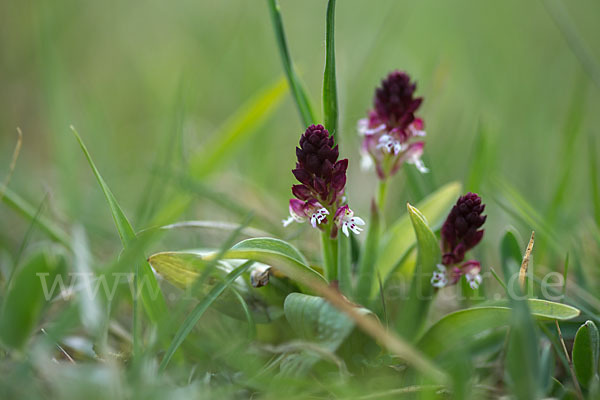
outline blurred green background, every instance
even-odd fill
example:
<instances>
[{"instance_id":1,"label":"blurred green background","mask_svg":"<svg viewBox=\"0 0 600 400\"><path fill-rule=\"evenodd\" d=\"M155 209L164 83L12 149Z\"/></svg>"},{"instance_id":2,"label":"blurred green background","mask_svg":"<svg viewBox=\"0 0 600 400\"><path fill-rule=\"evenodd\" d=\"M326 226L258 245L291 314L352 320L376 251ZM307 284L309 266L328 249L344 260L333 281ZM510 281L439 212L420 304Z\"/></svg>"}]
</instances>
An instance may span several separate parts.
<instances>
[{"instance_id":1,"label":"blurred green background","mask_svg":"<svg viewBox=\"0 0 600 400\"><path fill-rule=\"evenodd\" d=\"M222 126L258 92L284 77L265 1L254 0L202 1L4 1L0 6L0 166L7 172L18 125L24 132L23 148L10 187L37 206L49 192L43 214L66 225L77 220L89 230L92 242L117 244L108 208L68 127L73 124L84 138L100 170L137 229L146 228L152 214L144 207L161 201L159 190L148 191L150 177L183 170L191 155L200 150L209 155ZM550 224L560 237L567 237L593 218L591 158L597 151L599 114L600 5L597 1L555 2L509 0L499 1L458 1L342 0L337 6L337 55L342 155L351 159L348 190L353 207L366 216L376 177L359 169L357 123L370 107L374 88L391 69L406 70L418 83L418 94L426 99L419 115L425 119L427 132L426 161L433 173L424 177L399 175L390 200L390 216L403 212L405 201L415 201L441 184L454 180L464 181L467 189L480 191L488 203L490 242L508 225L519 221L493 203L507 193L496 178L510 183ZM245 132L243 141L233 143L214 172L202 184L225 195L275 225L287 214L287 201L293 181L294 147L303 131L289 93L257 132ZM281 6L292 56L314 102L319 109L324 55L325 0L282 1ZM4 207L0 210L2 243L4 248L15 249L20 244L29 224ZM185 218L239 221L242 217L199 195ZM521 224L525 236L532 225Z\"/></svg>"}]
</instances>

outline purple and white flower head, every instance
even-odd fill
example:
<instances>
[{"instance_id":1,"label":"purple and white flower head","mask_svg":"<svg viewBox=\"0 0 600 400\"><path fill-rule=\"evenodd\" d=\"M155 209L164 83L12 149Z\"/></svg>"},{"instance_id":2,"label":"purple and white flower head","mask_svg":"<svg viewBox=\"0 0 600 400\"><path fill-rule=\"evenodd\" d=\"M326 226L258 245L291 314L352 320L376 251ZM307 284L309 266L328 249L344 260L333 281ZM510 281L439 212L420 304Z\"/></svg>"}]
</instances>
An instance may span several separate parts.
<instances>
[{"instance_id":1,"label":"purple and white flower head","mask_svg":"<svg viewBox=\"0 0 600 400\"><path fill-rule=\"evenodd\" d=\"M326 216L334 214L331 236L336 237L339 229L348 236L350 231L358 235L362 230L358 225L365 225L364 221L353 213L346 204L345 188L348 163L347 159L338 160L339 155L338 146L334 146L334 141L327 130L321 125L310 125L300 139L296 152L297 160L296 167L292 172L300 184L292 185L292 193L296 198L291 199L289 203L290 217L282 221L285 227L294 222L304 222L309 221L314 228L322 228L330 222Z\"/></svg>"},{"instance_id":2,"label":"purple and white flower head","mask_svg":"<svg viewBox=\"0 0 600 400\"><path fill-rule=\"evenodd\" d=\"M465 253L477 245L481 240L484 233L484 229L479 229L485 222L486 216L482 215L485 207L480 198L477 194L468 192L466 195L460 197L455 204L449 214L441 229L443 260L444 265L457 264L464 260Z\"/></svg>"},{"instance_id":3,"label":"purple and white flower head","mask_svg":"<svg viewBox=\"0 0 600 400\"><path fill-rule=\"evenodd\" d=\"M456 284L463 274L472 289L477 289L482 282L480 262L474 260L464 261L466 252L474 247L481 241L484 231L481 227L486 220L486 216L482 215L485 207L478 195L474 193L469 193L458 198L442 227L441 232L442 263L438 265L438 271L434 272L431 281L432 285L439 288L449 285Z\"/></svg>"},{"instance_id":4,"label":"purple and white flower head","mask_svg":"<svg viewBox=\"0 0 600 400\"><path fill-rule=\"evenodd\" d=\"M306 201L310 199L316 199L322 204L328 206L333 204L343 196L346 181L347 159L338 160L339 153L337 145L333 146L334 142L333 138L322 125L310 125L300 139L299 145L296 149L297 161L296 168L292 171L295 177L301 184L292 186L292 192L298 199Z\"/></svg>"},{"instance_id":5,"label":"purple and white flower head","mask_svg":"<svg viewBox=\"0 0 600 400\"><path fill-rule=\"evenodd\" d=\"M363 137L361 152L363 159L361 166L366 167L374 165L379 178L384 179L396 173L404 162L414 164L421 173L429 172L421 159L425 142L415 139L425 136L423 120L413 115L421 105L423 99L413 97L417 85L411 82L409 77L405 72L394 71L383 80L381 86L375 90L374 107L369 113L368 117L358 121L358 131Z\"/></svg>"}]
</instances>

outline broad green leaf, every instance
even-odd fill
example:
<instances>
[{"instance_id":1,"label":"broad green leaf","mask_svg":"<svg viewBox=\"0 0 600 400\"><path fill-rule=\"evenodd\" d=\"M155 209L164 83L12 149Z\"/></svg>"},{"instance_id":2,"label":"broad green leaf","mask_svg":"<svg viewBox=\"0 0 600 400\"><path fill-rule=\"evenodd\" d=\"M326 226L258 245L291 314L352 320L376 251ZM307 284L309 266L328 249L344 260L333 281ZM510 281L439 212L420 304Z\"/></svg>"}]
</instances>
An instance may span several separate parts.
<instances>
[{"instance_id":1,"label":"broad green leaf","mask_svg":"<svg viewBox=\"0 0 600 400\"><path fill-rule=\"evenodd\" d=\"M324 282L323 276L309 266L304 256L292 245L282 240L271 238L255 238L245 240L237 244L224 254L224 259L245 259L257 261L271 266L282 274L302 284L303 284L306 276Z\"/></svg>"},{"instance_id":2,"label":"broad green leaf","mask_svg":"<svg viewBox=\"0 0 600 400\"><path fill-rule=\"evenodd\" d=\"M284 313L294 332L303 339L309 341L317 343L330 351L335 351L340 346L342 342L350 333L354 325L351 319L345 314L339 311L324 299L320 297L307 295L299 293L292 293L286 297L284 305Z\"/></svg>"},{"instance_id":3,"label":"broad green leaf","mask_svg":"<svg viewBox=\"0 0 600 400\"><path fill-rule=\"evenodd\" d=\"M316 120L311 103L305 89L300 80L295 70L288 48L279 4L277 0L267 0L268 5L271 18L279 51L283 65L284 71L288 80L301 120L302 127L304 128L316 122Z\"/></svg>"},{"instance_id":4,"label":"broad green leaf","mask_svg":"<svg viewBox=\"0 0 600 400\"><path fill-rule=\"evenodd\" d=\"M339 144L339 135L337 130L338 120L338 104L336 74L335 53L335 12L336 0L329 0L327 5L326 24L326 36L325 45L326 49L325 65L323 83L323 111L325 128L329 130L330 134L335 137L335 141Z\"/></svg>"},{"instance_id":5,"label":"broad green leaf","mask_svg":"<svg viewBox=\"0 0 600 400\"><path fill-rule=\"evenodd\" d=\"M411 284L408 299L403 303L401 316L398 321L396 326L399 333L409 339L411 339L418 333L426 319L430 305L434 297L435 289L431 284L430 280L437 266L441 261L441 252L439 242L433 232L429 227L425 218L419 210L409 204L408 203L407 207L410 218L417 240L417 247L418 253L416 266Z\"/></svg>"},{"instance_id":6,"label":"broad green leaf","mask_svg":"<svg viewBox=\"0 0 600 400\"><path fill-rule=\"evenodd\" d=\"M338 310L323 298L297 293L291 293L286 299L284 305L285 315L295 334L305 341L315 345L327 352L334 353L353 330L354 324L350 317ZM319 355L309 349L285 364L282 373L287 374L293 373L298 374L305 374L320 359ZM365 309L360 309L365 315L370 312Z\"/></svg>"},{"instance_id":7,"label":"broad green leaf","mask_svg":"<svg viewBox=\"0 0 600 400\"><path fill-rule=\"evenodd\" d=\"M600 339L598 329L593 321L588 320L579 328L575 337L572 353L572 357L573 365L577 379L582 387L586 388L590 386L592 379L598 379L598 361L600 350Z\"/></svg>"},{"instance_id":8,"label":"broad green leaf","mask_svg":"<svg viewBox=\"0 0 600 400\"><path fill-rule=\"evenodd\" d=\"M203 150L194 154L189 165L190 175L197 179L202 179L218 169L226 161L235 154L235 149L241 147L244 142L249 139L275 110L282 100L288 86L282 77L276 82L259 93L249 100L229 119L219 131L212 135L210 141L203 146Z\"/></svg>"},{"instance_id":9,"label":"broad green leaf","mask_svg":"<svg viewBox=\"0 0 600 400\"><path fill-rule=\"evenodd\" d=\"M206 261L200 253L171 252L165 252L152 255L148 260L153 269L164 279L173 285L185 291L194 290L190 294L197 298L202 299L221 281L225 278L232 268L232 264L221 262L215 263ZM239 278L214 301L215 308L226 314L239 319L246 318L245 310L240 307L240 303L234 291L238 293L245 302L250 305L252 316L257 322L268 322L280 315L276 306L270 306L261 295L268 288L251 289L245 279Z\"/></svg>"},{"instance_id":10,"label":"broad green leaf","mask_svg":"<svg viewBox=\"0 0 600 400\"><path fill-rule=\"evenodd\" d=\"M252 260L244 263L229 273L225 278L225 279L215 286L211 290L192 311L180 327L160 364L159 370L163 372L174 354L197 323L204 313L223 292L240 276L253 264Z\"/></svg>"},{"instance_id":11,"label":"broad green leaf","mask_svg":"<svg viewBox=\"0 0 600 400\"><path fill-rule=\"evenodd\" d=\"M406 214L395 223L390 228L386 235L381 239L381 246L375 269L381 276L384 284L387 280L396 270L400 262L408 251L414 246L415 240L415 233L411 226L410 216ZM446 185L430 195L417 205L417 207L430 223L434 229L440 226L452 206L462 191L462 187L460 183L454 182ZM374 279L371 289L371 299L377 292L377 280ZM404 276L409 277L412 272L411 270L402 271Z\"/></svg>"},{"instance_id":12,"label":"broad green leaf","mask_svg":"<svg viewBox=\"0 0 600 400\"><path fill-rule=\"evenodd\" d=\"M489 330L510 326L511 307L503 306L493 306L477 307L458 311L448 314L431 326L419 340L418 347L424 354L433 358L441 356L457 347L468 346L469 342L479 335ZM564 321L577 317L580 313L577 309L565 304L530 298L527 302L534 318L539 321L559 320Z\"/></svg>"},{"instance_id":13,"label":"broad green leaf","mask_svg":"<svg viewBox=\"0 0 600 400\"><path fill-rule=\"evenodd\" d=\"M135 232L110 189L102 177L99 171L94 163L88 150L74 127L70 127L77 140L107 200L113 218L123 246L126 250L136 238ZM135 268L136 274L135 278L137 282L142 282L141 296L146 312L151 320L156 323L165 315L166 309L166 305L161 291L159 290L157 281L150 267L146 261L140 264L136 264ZM137 304L137 289L134 295L134 308Z\"/></svg>"},{"instance_id":14,"label":"broad green leaf","mask_svg":"<svg viewBox=\"0 0 600 400\"><path fill-rule=\"evenodd\" d=\"M0 315L0 340L4 345L14 349L22 349L26 344L38 324L41 311L45 303L58 295L57 289L61 289L58 285L54 285L56 274L65 262L63 255L50 249L40 249L27 258L13 273L7 287Z\"/></svg>"}]
</instances>

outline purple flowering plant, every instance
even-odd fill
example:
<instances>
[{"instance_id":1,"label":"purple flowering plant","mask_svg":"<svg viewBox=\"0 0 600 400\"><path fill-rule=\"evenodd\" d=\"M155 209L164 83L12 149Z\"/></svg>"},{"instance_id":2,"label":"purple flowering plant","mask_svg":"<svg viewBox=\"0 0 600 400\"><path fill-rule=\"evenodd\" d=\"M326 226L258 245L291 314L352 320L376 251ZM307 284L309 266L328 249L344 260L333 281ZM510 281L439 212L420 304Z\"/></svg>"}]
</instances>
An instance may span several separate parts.
<instances>
[{"instance_id":1,"label":"purple flowering plant","mask_svg":"<svg viewBox=\"0 0 600 400\"><path fill-rule=\"evenodd\" d=\"M424 175L429 172L422 159L425 149L425 122L421 107L425 98L417 93L417 83L407 72L392 70L375 89L373 99L365 99L366 116L357 122L361 145L355 149L343 141L345 136L356 129L339 124L334 42L334 19L335 1L329 0L327 10L325 71L323 80L322 117L318 117L293 66L283 32L281 18L275 1L271 0L272 15L288 83L300 117L300 127L289 127L289 134L299 137L296 147L283 150L289 155L291 167L291 197L287 203L287 216L281 203L283 236L308 229L307 242L320 235L321 253L306 257L291 243L271 237L252 237L218 253L184 255L205 261L221 257L220 263L229 264L229 271L237 271L242 261L257 263L248 267L245 290L238 288L252 306L253 318L264 322L276 320L283 314L294 330L306 340L319 341L306 332L326 332L334 322L340 330L341 340L326 344L328 351L337 351L354 326L359 326L391 354L406 345L400 338L427 347L449 349L438 343L441 334L435 325L425 331L430 309L440 292L453 293L466 306L481 294L487 267L478 260L468 256L483 239L485 217L483 199L475 193L462 194L462 184L453 181L434 191L415 208L400 196L390 197L393 204L407 204L407 213L392 221L385 211L387 186L396 183L394 177L410 164ZM371 193L348 191L355 179L348 175L349 165L359 155L363 173L378 183ZM180 254L159 253L148 259L155 271L169 279L174 265L186 269L173 261L185 257ZM423 373L439 378L438 370L418 355L405 358L406 362ZM224 297L214 301L224 312L240 318L240 310ZM303 365L308 371L315 365L317 358L304 354ZM355 213L366 201L371 204L369 215ZM353 363L355 354L340 354L345 362ZM402 282L399 299L391 294L398 292L397 282ZM392 312L388 313L387 303L392 303ZM349 192L361 197L349 199ZM389 329L379 323L385 319Z\"/></svg>"},{"instance_id":2,"label":"purple flowering plant","mask_svg":"<svg viewBox=\"0 0 600 400\"><path fill-rule=\"evenodd\" d=\"M218 378L243 388L242 397L253 397L257 386L284 388L273 398L288 398L292 390L311 390L295 397L344 398L365 380L371 387L373 376L391 374L382 398L414 390L465 398L464 387L486 388L499 377L490 376L489 353L521 361L538 383L542 361L548 362L548 344L539 340L538 325L544 329L548 320L558 321L577 317L580 310L566 304L533 297L532 280L527 276L534 236L522 257L522 244L512 232L504 234L501 245L501 262L506 282L494 275L507 296L487 305L485 291L494 284L488 259L479 256L477 246L485 245L484 232L486 206L480 194L464 191L461 183L451 182L437 188L431 187L416 206L409 204L405 191L397 190L387 196L388 185L400 184L396 176L413 167L424 175L430 171L422 160L425 150L425 94L418 94L416 80L403 70L392 70L374 90L374 97L362 99L365 112L360 120L339 121L334 32L335 0L327 1L325 55L321 113L316 113L309 96L295 70L285 38L277 0L268 0L288 86L300 118L300 125L289 126L286 132L298 145L278 150L288 155L290 190L269 213L282 218L268 233L251 226L251 216L237 227L224 222L184 221L136 234L95 165L80 136L73 130L108 201L124 248L123 259L136 259L132 274L132 339L119 326L111 328L131 341L132 364L148 361L148 373L170 373L169 366L187 356L174 357L189 336L207 310L211 309L210 321L229 334L247 325L249 332L222 361L228 373ZM233 231L221 247L162 251L141 257L140 250L157 231L166 232L185 226L200 226ZM0 344L23 350L27 337L12 333L11 308L5 306L0 314ZM510 381L494 394L507 387L519 398L542 398L542 387L518 389L519 376L509 369ZM579 351L590 365L595 361L585 355L598 353L598 333L586 321L586 343L597 342ZM479 372L463 380L463 364L451 359L464 352L463 363L484 359L486 363ZM229 363L241 353L253 361L236 372ZM209 386L213 365L197 364L204 370L203 388ZM322 378L340 375L333 388L322 389ZM358 179L348 173L362 174L368 184L352 190ZM213 159L207 156L196 170L204 171ZM186 199L175 198L173 209L179 209ZM310 385L296 385L299 377L312 380ZM359 146L346 139L356 137L356 126L360 135ZM84 244L75 242L73 252L83 252ZM345 393L351 375L358 383ZM394 215L385 208L387 202L396 207ZM436 145L433 131L427 146ZM348 168L357 161L364 169ZM175 288L158 285L162 279ZM585 382L594 385L595 373ZM183 290L185 301L176 302ZM237 242L240 233L249 238ZM31 206L23 214L33 215ZM254 113L262 107L249 107Z\"/></svg>"}]
</instances>

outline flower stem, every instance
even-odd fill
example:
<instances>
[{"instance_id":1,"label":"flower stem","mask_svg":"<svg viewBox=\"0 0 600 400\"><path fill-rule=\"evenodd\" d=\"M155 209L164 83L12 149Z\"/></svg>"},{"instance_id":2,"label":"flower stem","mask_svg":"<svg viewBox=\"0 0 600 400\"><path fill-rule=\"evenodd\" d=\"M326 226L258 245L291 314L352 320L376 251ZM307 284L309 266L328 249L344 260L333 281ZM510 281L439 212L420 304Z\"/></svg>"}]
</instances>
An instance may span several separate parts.
<instances>
[{"instance_id":1,"label":"flower stem","mask_svg":"<svg viewBox=\"0 0 600 400\"><path fill-rule=\"evenodd\" d=\"M324 229L321 234L322 244L323 262L323 266L325 277L329 282L337 279L337 244L336 240L331 238L330 233L330 229Z\"/></svg>"},{"instance_id":2,"label":"flower stem","mask_svg":"<svg viewBox=\"0 0 600 400\"><path fill-rule=\"evenodd\" d=\"M337 240L337 265L337 277L340 291L348 297L353 297L351 256L350 251L350 238L340 234Z\"/></svg>"},{"instance_id":3,"label":"flower stem","mask_svg":"<svg viewBox=\"0 0 600 400\"><path fill-rule=\"evenodd\" d=\"M387 189L387 183L388 183L387 179L383 179L378 181L378 186L377 191L376 202L380 213L383 213L385 208Z\"/></svg>"},{"instance_id":4,"label":"flower stem","mask_svg":"<svg viewBox=\"0 0 600 400\"><path fill-rule=\"evenodd\" d=\"M377 259L380 233L380 210L373 200L371 207L371 214L370 223L367 230L365 244L362 251L359 264L356 294L356 300L361 304L368 307L373 293L373 283L375 280L377 272L375 266Z\"/></svg>"}]
</instances>

